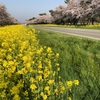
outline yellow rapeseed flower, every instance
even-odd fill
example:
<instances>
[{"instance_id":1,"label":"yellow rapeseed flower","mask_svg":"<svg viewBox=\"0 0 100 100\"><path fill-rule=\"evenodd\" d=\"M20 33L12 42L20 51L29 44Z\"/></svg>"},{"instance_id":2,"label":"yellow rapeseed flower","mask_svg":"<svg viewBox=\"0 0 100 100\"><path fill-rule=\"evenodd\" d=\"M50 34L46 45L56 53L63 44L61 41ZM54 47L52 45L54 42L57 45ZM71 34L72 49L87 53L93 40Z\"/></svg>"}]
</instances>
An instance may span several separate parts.
<instances>
[{"instance_id":1,"label":"yellow rapeseed flower","mask_svg":"<svg viewBox=\"0 0 100 100\"><path fill-rule=\"evenodd\" d=\"M38 77L37 75L37 79L40 81L43 81L42 76L43 75L39 75Z\"/></svg>"},{"instance_id":2,"label":"yellow rapeseed flower","mask_svg":"<svg viewBox=\"0 0 100 100\"><path fill-rule=\"evenodd\" d=\"M64 85L63 87L62 85L60 88L61 91L64 91L65 89Z\"/></svg>"},{"instance_id":3,"label":"yellow rapeseed flower","mask_svg":"<svg viewBox=\"0 0 100 100\"><path fill-rule=\"evenodd\" d=\"M28 95L27 89L24 93L25 96L29 96Z\"/></svg>"},{"instance_id":4,"label":"yellow rapeseed flower","mask_svg":"<svg viewBox=\"0 0 100 100\"><path fill-rule=\"evenodd\" d=\"M43 95L43 100L47 100L47 95Z\"/></svg>"},{"instance_id":5,"label":"yellow rapeseed flower","mask_svg":"<svg viewBox=\"0 0 100 100\"><path fill-rule=\"evenodd\" d=\"M11 60L12 58L11 54L10 56L9 54L7 57L7 60Z\"/></svg>"},{"instance_id":6,"label":"yellow rapeseed flower","mask_svg":"<svg viewBox=\"0 0 100 100\"><path fill-rule=\"evenodd\" d=\"M49 91L50 87L48 86L47 85L44 89L44 90Z\"/></svg>"},{"instance_id":7,"label":"yellow rapeseed flower","mask_svg":"<svg viewBox=\"0 0 100 100\"><path fill-rule=\"evenodd\" d=\"M39 65L38 68L41 69L42 67L42 65Z\"/></svg>"},{"instance_id":8,"label":"yellow rapeseed flower","mask_svg":"<svg viewBox=\"0 0 100 100\"><path fill-rule=\"evenodd\" d=\"M30 79L31 84L32 83L36 82L35 81L35 80L32 76Z\"/></svg>"},{"instance_id":9,"label":"yellow rapeseed flower","mask_svg":"<svg viewBox=\"0 0 100 100\"><path fill-rule=\"evenodd\" d=\"M7 65L8 64L6 60L3 61L3 66L6 67Z\"/></svg>"},{"instance_id":10,"label":"yellow rapeseed flower","mask_svg":"<svg viewBox=\"0 0 100 100\"><path fill-rule=\"evenodd\" d=\"M57 53L56 56L57 59L59 57L59 53Z\"/></svg>"},{"instance_id":11,"label":"yellow rapeseed flower","mask_svg":"<svg viewBox=\"0 0 100 100\"><path fill-rule=\"evenodd\" d=\"M42 96L43 100L47 100L47 95L42 92L39 94Z\"/></svg>"},{"instance_id":12,"label":"yellow rapeseed flower","mask_svg":"<svg viewBox=\"0 0 100 100\"><path fill-rule=\"evenodd\" d=\"M35 90L37 87L35 84L31 84L30 87L31 90Z\"/></svg>"},{"instance_id":13,"label":"yellow rapeseed flower","mask_svg":"<svg viewBox=\"0 0 100 100\"><path fill-rule=\"evenodd\" d=\"M56 63L56 66L59 66L59 63Z\"/></svg>"},{"instance_id":14,"label":"yellow rapeseed flower","mask_svg":"<svg viewBox=\"0 0 100 100\"><path fill-rule=\"evenodd\" d=\"M54 80L49 80L48 83L49 85L54 83Z\"/></svg>"},{"instance_id":15,"label":"yellow rapeseed flower","mask_svg":"<svg viewBox=\"0 0 100 100\"><path fill-rule=\"evenodd\" d=\"M78 80L74 80L73 82L75 85L79 85L79 81Z\"/></svg>"},{"instance_id":16,"label":"yellow rapeseed flower","mask_svg":"<svg viewBox=\"0 0 100 100\"><path fill-rule=\"evenodd\" d=\"M59 68L56 70L60 71L60 68Z\"/></svg>"},{"instance_id":17,"label":"yellow rapeseed flower","mask_svg":"<svg viewBox=\"0 0 100 100\"><path fill-rule=\"evenodd\" d=\"M71 97L68 97L68 100L72 100Z\"/></svg>"},{"instance_id":18,"label":"yellow rapeseed flower","mask_svg":"<svg viewBox=\"0 0 100 100\"><path fill-rule=\"evenodd\" d=\"M70 87L72 86L73 82L71 81L66 81L67 86Z\"/></svg>"},{"instance_id":19,"label":"yellow rapeseed flower","mask_svg":"<svg viewBox=\"0 0 100 100\"><path fill-rule=\"evenodd\" d=\"M47 53L51 53L52 51L52 50L49 46L47 49Z\"/></svg>"},{"instance_id":20,"label":"yellow rapeseed flower","mask_svg":"<svg viewBox=\"0 0 100 100\"><path fill-rule=\"evenodd\" d=\"M20 98L18 94L16 94L13 98L13 100L20 100Z\"/></svg>"},{"instance_id":21,"label":"yellow rapeseed flower","mask_svg":"<svg viewBox=\"0 0 100 100\"><path fill-rule=\"evenodd\" d=\"M30 63L26 63L25 66L27 69L31 67L31 64Z\"/></svg>"},{"instance_id":22,"label":"yellow rapeseed flower","mask_svg":"<svg viewBox=\"0 0 100 100\"><path fill-rule=\"evenodd\" d=\"M19 88L17 86L13 86L15 87L12 87L10 91L12 95L14 94L18 94L19 92Z\"/></svg>"},{"instance_id":23,"label":"yellow rapeseed flower","mask_svg":"<svg viewBox=\"0 0 100 100\"><path fill-rule=\"evenodd\" d=\"M54 91L57 95L58 93L58 89L55 89Z\"/></svg>"},{"instance_id":24,"label":"yellow rapeseed flower","mask_svg":"<svg viewBox=\"0 0 100 100\"><path fill-rule=\"evenodd\" d=\"M27 62L29 60L28 57L29 56L24 56L23 59L23 61Z\"/></svg>"}]
</instances>

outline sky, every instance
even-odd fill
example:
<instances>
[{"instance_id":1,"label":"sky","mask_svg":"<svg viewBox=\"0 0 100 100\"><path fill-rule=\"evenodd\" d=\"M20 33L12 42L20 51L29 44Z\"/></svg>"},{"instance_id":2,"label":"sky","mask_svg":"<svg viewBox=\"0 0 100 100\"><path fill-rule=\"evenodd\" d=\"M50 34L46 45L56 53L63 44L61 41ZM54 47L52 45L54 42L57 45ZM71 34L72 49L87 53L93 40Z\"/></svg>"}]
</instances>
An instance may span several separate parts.
<instances>
[{"instance_id":1,"label":"sky","mask_svg":"<svg viewBox=\"0 0 100 100\"><path fill-rule=\"evenodd\" d=\"M9 13L16 19L20 22L23 22L28 19L34 17L38 16L40 13L45 13L49 14L49 10L53 9L51 10L53 10L57 7L61 5L62 5L66 4L64 2L64 0L0 0L0 3L4 4L6 6L7 10L8 14Z\"/></svg>"}]
</instances>

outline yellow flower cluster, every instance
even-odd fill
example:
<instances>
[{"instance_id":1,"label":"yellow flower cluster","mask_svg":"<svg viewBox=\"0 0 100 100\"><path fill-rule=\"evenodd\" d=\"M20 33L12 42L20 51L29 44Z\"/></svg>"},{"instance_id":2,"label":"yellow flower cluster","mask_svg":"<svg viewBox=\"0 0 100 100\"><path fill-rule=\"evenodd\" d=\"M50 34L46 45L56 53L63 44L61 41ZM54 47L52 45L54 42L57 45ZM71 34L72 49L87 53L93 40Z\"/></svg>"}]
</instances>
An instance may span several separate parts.
<instances>
[{"instance_id":1,"label":"yellow flower cluster","mask_svg":"<svg viewBox=\"0 0 100 100\"><path fill-rule=\"evenodd\" d=\"M38 41L36 37L35 29L33 28L27 27L20 25L13 25L15 26L11 26L1 27L0 30L0 100L50 100L50 99L54 100L58 98L58 94L59 95L63 94L66 89L62 82L60 82L60 78L59 73L60 70L58 61L59 55L58 53L56 54L53 53L51 48L46 46L42 47L40 46ZM74 84L78 85L80 83L76 80L75 79ZM67 85L69 84L68 82Z\"/></svg>"},{"instance_id":2,"label":"yellow flower cluster","mask_svg":"<svg viewBox=\"0 0 100 100\"><path fill-rule=\"evenodd\" d=\"M73 28L79 27L80 28L84 27L82 28L96 28L100 29L100 24L98 23L93 25L91 24L85 26L81 25L82 26L69 25L62 25L50 24L41 24L44 26L57 26L55 27L60 26L66 27Z\"/></svg>"},{"instance_id":3,"label":"yellow flower cluster","mask_svg":"<svg viewBox=\"0 0 100 100\"><path fill-rule=\"evenodd\" d=\"M74 84L75 85L79 85L79 81L77 80L73 80L75 81L66 81L67 86L70 87Z\"/></svg>"}]
</instances>

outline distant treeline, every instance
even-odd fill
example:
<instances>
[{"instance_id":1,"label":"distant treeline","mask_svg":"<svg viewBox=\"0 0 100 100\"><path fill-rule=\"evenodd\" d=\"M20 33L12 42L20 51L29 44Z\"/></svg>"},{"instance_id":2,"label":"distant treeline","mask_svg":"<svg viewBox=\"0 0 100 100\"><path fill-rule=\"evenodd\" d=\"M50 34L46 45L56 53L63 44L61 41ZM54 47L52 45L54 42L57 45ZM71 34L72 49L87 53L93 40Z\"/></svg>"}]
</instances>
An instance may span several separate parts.
<instances>
[{"instance_id":1,"label":"distant treeline","mask_svg":"<svg viewBox=\"0 0 100 100\"><path fill-rule=\"evenodd\" d=\"M25 22L28 24L47 24L51 23L56 24L74 24L72 25L80 24L84 24L82 25L89 24L93 24L95 23L93 22L100 23L100 0L66 0L65 3L65 5L57 7L55 10L49 10L50 14L43 13L39 14L39 16L35 18L36 17L31 18Z\"/></svg>"}]
</instances>

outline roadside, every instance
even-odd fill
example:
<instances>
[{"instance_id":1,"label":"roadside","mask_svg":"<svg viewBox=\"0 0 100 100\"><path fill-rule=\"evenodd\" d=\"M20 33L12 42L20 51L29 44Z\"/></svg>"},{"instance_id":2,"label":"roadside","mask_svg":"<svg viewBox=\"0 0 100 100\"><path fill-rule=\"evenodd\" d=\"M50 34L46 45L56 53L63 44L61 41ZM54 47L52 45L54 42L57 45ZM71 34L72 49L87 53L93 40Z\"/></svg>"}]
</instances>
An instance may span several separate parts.
<instances>
[{"instance_id":1,"label":"roadside","mask_svg":"<svg viewBox=\"0 0 100 100\"><path fill-rule=\"evenodd\" d=\"M63 25L51 24L37 24L34 26L43 26L56 27L68 28L72 28L85 29L93 29L100 30L100 24L88 25Z\"/></svg>"},{"instance_id":2,"label":"roadside","mask_svg":"<svg viewBox=\"0 0 100 100\"><path fill-rule=\"evenodd\" d=\"M96 30L84 29L68 28L55 27L41 26L36 26L38 25L34 26L36 28L45 30L49 30L50 31L62 33L72 35L79 36L83 37L90 38L98 40L100 40L100 30Z\"/></svg>"}]
</instances>

